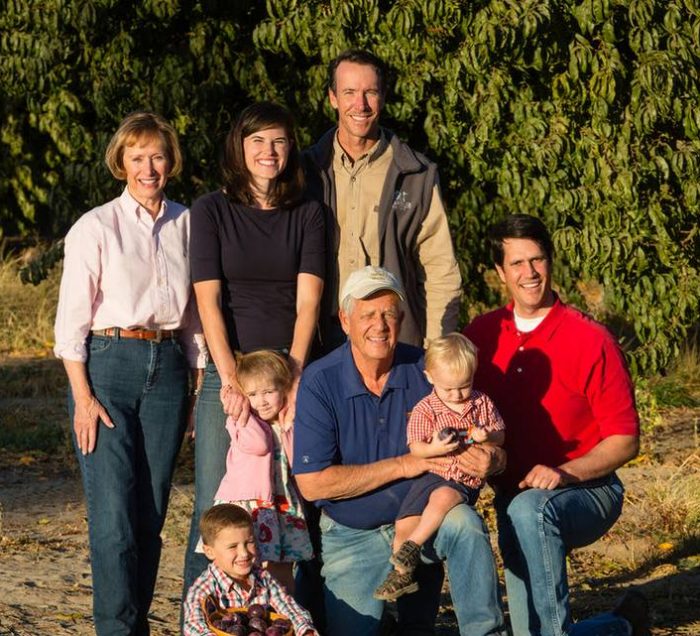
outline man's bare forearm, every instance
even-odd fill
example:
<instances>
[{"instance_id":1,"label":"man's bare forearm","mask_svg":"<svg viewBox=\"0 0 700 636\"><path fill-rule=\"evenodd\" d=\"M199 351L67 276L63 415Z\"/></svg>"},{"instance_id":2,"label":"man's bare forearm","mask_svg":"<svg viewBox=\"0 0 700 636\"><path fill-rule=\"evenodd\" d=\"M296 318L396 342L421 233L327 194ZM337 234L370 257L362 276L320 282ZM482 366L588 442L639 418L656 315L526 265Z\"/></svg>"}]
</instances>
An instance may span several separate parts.
<instances>
[{"instance_id":1,"label":"man's bare forearm","mask_svg":"<svg viewBox=\"0 0 700 636\"><path fill-rule=\"evenodd\" d=\"M639 451L639 437L632 435L613 435L602 440L586 454L578 458L570 460L558 466L558 470L562 471L566 474L568 483L575 483L598 478L608 475L625 464L636 456Z\"/></svg>"},{"instance_id":2,"label":"man's bare forearm","mask_svg":"<svg viewBox=\"0 0 700 636\"><path fill-rule=\"evenodd\" d=\"M334 465L317 472L296 475L295 479L300 490L305 499L312 501L323 499L334 500L345 499L362 495L396 480L414 477L426 471L431 465L430 461L415 457L409 454L378 461L370 464L356 465Z\"/></svg>"}]
</instances>

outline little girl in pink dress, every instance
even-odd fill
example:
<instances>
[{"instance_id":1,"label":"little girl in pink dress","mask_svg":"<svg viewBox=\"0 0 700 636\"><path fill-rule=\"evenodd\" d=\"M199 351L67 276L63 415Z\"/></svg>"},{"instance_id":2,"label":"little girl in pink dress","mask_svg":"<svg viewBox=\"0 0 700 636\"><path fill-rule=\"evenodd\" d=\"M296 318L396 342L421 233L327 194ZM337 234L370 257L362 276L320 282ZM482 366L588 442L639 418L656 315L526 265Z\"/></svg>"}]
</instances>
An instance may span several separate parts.
<instances>
[{"instance_id":1,"label":"little girl in pink dress","mask_svg":"<svg viewBox=\"0 0 700 636\"><path fill-rule=\"evenodd\" d=\"M247 510L253 519L259 557L271 574L292 593L293 589L292 565L296 561L307 560L314 556L300 498L291 474L293 428L282 424L280 415L286 404L286 397L292 383L292 374L284 357L272 351L256 351L241 356L237 363L238 382L250 401L251 414L245 423L228 417L226 425L231 441L226 461L226 471L215 497L214 503L233 503Z\"/></svg>"}]
</instances>

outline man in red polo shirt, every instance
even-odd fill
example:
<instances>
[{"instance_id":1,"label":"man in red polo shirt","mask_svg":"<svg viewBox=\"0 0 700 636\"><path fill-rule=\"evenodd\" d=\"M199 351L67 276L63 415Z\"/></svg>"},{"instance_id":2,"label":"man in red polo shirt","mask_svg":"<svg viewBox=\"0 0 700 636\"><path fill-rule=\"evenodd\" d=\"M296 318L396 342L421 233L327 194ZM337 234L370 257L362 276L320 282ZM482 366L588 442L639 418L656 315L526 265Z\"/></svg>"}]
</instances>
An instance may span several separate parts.
<instances>
[{"instance_id":1,"label":"man in red polo shirt","mask_svg":"<svg viewBox=\"0 0 700 636\"><path fill-rule=\"evenodd\" d=\"M565 556L570 549L592 543L606 533L621 513L624 489L614 471L637 455L639 447L639 420L635 406L633 386L622 353L607 328L562 302L551 288L552 242L545 226L533 216L513 215L493 227L490 238L496 269L512 299L507 306L475 319L463 332L479 347L479 364L474 386L491 397L506 422L507 469L494 480L499 530L499 544L504 561L511 622L515 636L612 635L648 634L648 606L642 594L629 591L614 611L574 624L571 618Z\"/></svg>"}]
</instances>

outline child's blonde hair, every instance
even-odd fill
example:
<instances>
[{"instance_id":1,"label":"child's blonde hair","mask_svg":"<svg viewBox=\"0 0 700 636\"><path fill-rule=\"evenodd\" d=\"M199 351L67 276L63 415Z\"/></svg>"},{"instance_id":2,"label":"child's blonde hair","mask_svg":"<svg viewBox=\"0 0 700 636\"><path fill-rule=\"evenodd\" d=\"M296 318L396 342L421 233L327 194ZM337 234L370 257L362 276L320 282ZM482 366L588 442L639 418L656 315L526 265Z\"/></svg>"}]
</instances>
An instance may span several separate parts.
<instances>
[{"instance_id":1,"label":"child's blonde hair","mask_svg":"<svg viewBox=\"0 0 700 636\"><path fill-rule=\"evenodd\" d=\"M239 383L243 382L247 379L263 376L272 380L276 387L280 390L286 393L292 386L293 378L291 370L287 361L281 354L271 350L261 350L241 355L237 360L237 365L236 372Z\"/></svg>"},{"instance_id":2,"label":"child's blonde hair","mask_svg":"<svg viewBox=\"0 0 700 636\"><path fill-rule=\"evenodd\" d=\"M212 547L218 534L224 529L229 527L238 528L253 528L253 521L251 515L244 509L239 506L232 504L219 504L210 508L202 515L199 525L203 544Z\"/></svg>"},{"instance_id":3,"label":"child's blonde hair","mask_svg":"<svg viewBox=\"0 0 700 636\"><path fill-rule=\"evenodd\" d=\"M464 376L473 377L478 365L477 354L477 348L470 340L460 333L454 332L432 340L428 344L425 355L425 368L428 372L440 365L453 373L458 373Z\"/></svg>"}]
</instances>

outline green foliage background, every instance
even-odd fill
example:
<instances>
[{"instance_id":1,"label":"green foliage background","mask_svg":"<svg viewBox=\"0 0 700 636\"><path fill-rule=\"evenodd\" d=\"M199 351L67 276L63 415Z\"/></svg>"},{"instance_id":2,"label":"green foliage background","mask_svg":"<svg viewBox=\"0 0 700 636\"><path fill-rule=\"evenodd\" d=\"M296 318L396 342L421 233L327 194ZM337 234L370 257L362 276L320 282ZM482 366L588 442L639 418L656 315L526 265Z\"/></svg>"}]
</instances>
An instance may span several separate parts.
<instances>
[{"instance_id":1,"label":"green foliage background","mask_svg":"<svg viewBox=\"0 0 700 636\"><path fill-rule=\"evenodd\" d=\"M465 318L499 302L483 239L487 226L509 212L538 214L554 231L558 253L557 278L566 297L611 325L622 338L636 373L664 369L697 319L700 293L698 230L700 199L700 6L696 0L271 0L134 0L7 0L0 3L0 219L5 233L59 237L82 212L116 195L120 189L105 169L101 155L122 116L135 109L155 109L175 123L186 153L186 173L168 188L169 197L187 202L217 184L217 148L232 119L248 102L265 97L286 104L296 115L301 143L308 144L333 122L325 91L325 64L350 45L369 48L386 60L393 71L385 123L439 163L453 234L466 281Z\"/></svg>"}]
</instances>

